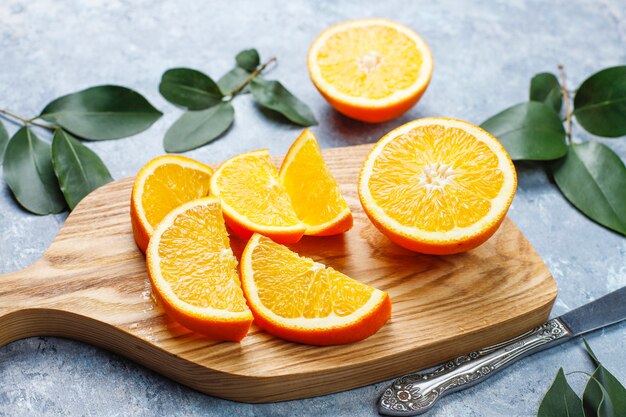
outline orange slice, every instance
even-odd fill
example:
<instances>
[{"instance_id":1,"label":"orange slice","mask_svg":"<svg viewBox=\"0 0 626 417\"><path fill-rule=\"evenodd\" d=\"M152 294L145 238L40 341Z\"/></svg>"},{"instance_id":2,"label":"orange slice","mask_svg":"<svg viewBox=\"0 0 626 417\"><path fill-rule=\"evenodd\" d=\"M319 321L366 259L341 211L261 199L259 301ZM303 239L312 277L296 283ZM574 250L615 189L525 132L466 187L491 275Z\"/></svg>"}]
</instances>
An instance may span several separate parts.
<instances>
[{"instance_id":1,"label":"orange slice","mask_svg":"<svg viewBox=\"0 0 626 417\"><path fill-rule=\"evenodd\" d=\"M499 141L481 128L459 120L439 118L425 118L405 124L385 135L374 147L363 165L359 181L359 194L364 210L373 223L394 242L408 249L429 254L450 254L472 249L486 241L497 229L504 218L513 198L517 183L516 171L511 159Z\"/></svg>"},{"instance_id":2,"label":"orange slice","mask_svg":"<svg viewBox=\"0 0 626 417\"><path fill-rule=\"evenodd\" d=\"M304 130L290 148L284 160L279 173L280 182L290 196L296 215L306 227L305 235L326 236L345 232L353 226L353 220L351 212L339 189L338 185L325 163L320 149L314 134L308 130Z\"/></svg>"},{"instance_id":3,"label":"orange slice","mask_svg":"<svg viewBox=\"0 0 626 417\"><path fill-rule=\"evenodd\" d=\"M331 27L318 36L310 48L308 59L308 68L312 81L323 96L336 110L352 118L368 122L382 122L399 116L414 106L424 93L430 81L433 69L433 62L430 50L422 38L410 28L388 20L380 19L364 19L345 22Z\"/></svg>"},{"instance_id":4,"label":"orange slice","mask_svg":"<svg viewBox=\"0 0 626 417\"><path fill-rule=\"evenodd\" d=\"M305 231L305 227L296 215L289 196L284 188L279 182L277 169L272 162L267 150L259 150L238 155L224 162L215 173L211 179L211 193L220 198L225 219L230 228L242 238L247 239L255 232L268 236L281 243L295 243L301 238Z\"/></svg>"},{"instance_id":5,"label":"orange slice","mask_svg":"<svg viewBox=\"0 0 626 417\"><path fill-rule=\"evenodd\" d=\"M253 318L244 298L237 271L237 261L232 251L218 200L212 197L206 197L183 204L169 213L156 228L150 241L147 252L147 266L153 289L162 301L166 312L187 328L214 339L238 341L245 336L252 322Z\"/></svg>"},{"instance_id":6,"label":"orange slice","mask_svg":"<svg viewBox=\"0 0 626 417\"><path fill-rule=\"evenodd\" d=\"M387 322L391 314L391 304L388 294L355 280L331 268L299 255L263 236L255 233L247 245L241 258L241 274L244 293L258 326L270 333L285 339L297 342L316 345L331 345L349 343L364 339L374 334Z\"/></svg>"},{"instance_id":7,"label":"orange slice","mask_svg":"<svg viewBox=\"0 0 626 417\"><path fill-rule=\"evenodd\" d=\"M136 177L131 196L131 205L130 212L133 231L136 243L144 253L154 228L172 209L186 202L208 195L211 175L213 171L210 167L189 158L175 155L164 155L151 160L141 169Z\"/></svg>"}]
</instances>

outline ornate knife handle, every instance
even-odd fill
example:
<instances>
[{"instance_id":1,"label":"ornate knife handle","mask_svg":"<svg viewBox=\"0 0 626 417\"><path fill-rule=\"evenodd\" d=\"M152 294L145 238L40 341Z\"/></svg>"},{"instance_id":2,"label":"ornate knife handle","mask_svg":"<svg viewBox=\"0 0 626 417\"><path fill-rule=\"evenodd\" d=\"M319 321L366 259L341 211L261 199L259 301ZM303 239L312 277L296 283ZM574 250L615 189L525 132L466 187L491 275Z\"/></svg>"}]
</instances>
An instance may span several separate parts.
<instances>
[{"instance_id":1,"label":"ornate knife handle","mask_svg":"<svg viewBox=\"0 0 626 417\"><path fill-rule=\"evenodd\" d=\"M573 336L565 326L557 319L553 319L528 332L509 340L468 354L457 358L437 367L434 371L409 374L398 379L388 388L383 393L379 401L379 413L391 416L412 416L423 413L430 409L440 397L452 392L464 389L485 379L516 360L565 341Z\"/></svg>"}]
</instances>

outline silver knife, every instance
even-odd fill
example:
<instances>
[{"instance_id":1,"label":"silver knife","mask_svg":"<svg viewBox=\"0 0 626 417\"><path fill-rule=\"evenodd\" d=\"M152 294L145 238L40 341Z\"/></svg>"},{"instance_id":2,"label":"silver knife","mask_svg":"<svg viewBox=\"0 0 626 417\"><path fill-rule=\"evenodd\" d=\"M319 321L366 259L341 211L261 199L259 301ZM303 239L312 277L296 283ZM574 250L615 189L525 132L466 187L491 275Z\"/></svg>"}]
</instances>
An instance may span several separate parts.
<instances>
[{"instance_id":1,"label":"silver knife","mask_svg":"<svg viewBox=\"0 0 626 417\"><path fill-rule=\"evenodd\" d=\"M626 319L626 286L561 316L550 320L538 327L507 341L459 357L436 367L433 371L408 374L394 381L392 385L385 390L379 400L378 407L380 414L392 416L413 416L426 412L444 395L461 390L480 382L515 361L521 358L564 342L572 338L619 322Z\"/></svg>"}]
</instances>

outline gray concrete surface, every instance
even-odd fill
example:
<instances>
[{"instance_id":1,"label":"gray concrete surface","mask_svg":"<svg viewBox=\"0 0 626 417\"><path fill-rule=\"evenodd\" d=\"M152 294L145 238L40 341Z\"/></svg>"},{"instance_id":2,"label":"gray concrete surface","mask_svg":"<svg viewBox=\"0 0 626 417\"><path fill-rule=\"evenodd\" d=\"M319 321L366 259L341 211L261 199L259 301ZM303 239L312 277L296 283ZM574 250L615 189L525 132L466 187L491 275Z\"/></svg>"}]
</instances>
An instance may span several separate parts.
<instances>
[{"instance_id":1,"label":"gray concrete surface","mask_svg":"<svg viewBox=\"0 0 626 417\"><path fill-rule=\"evenodd\" d=\"M440 115L455 117L478 123L507 106L525 100L531 75L565 65L572 89L593 71L626 62L626 2L619 0L500 1L478 0L336 2L332 1L246 1L210 2L205 1L111 0L1 0L0 5L0 106L27 116L35 115L48 101L60 95L97 84L114 83L135 87L166 114L149 130L132 138L88 144L104 159L116 179L134 174L146 161L162 153L162 136L181 112L158 95L157 86L163 70L175 66L191 66L218 77L232 66L236 51L256 46L264 57L276 55L281 63L271 73L312 106L321 124L313 129L324 148L373 142L398 124L423 116ZM30 338L0 348L0 416L268 416L376 416L375 402L386 383L318 398L264 405L239 404L200 394L118 356L81 343L55 338ZM345 118L329 108L308 79L305 51L319 32L331 24L349 19L374 16L391 18L417 29L432 47L436 63L431 86L417 107L396 121L370 126ZM626 239L587 220L565 201L547 175L534 163L518 163L519 189L509 214L541 254L558 282L560 293L552 314L558 315L626 284ZM578 340L519 362L485 383L447 398L429 416L532 416L560 366L567 372L592 369ZM25 212L16 205L4 182L0 180L0 273L25 267L39 257L52 240L67 215L38 217ZM242 151L266 147L273 153L285 152L300 129L261 117L248 96L236 100L236 123L226 137L187 155L208 162L217 162ZM626 382L626 322L590 335L588 340L607 367ZM626 138L605 141L626 159ZM567 377L579 393L586 379L579 373ZM574 134L578 141L589 139L576 125ZM11 133L18 127L5 122Z\"/></svg>"}]
</instances>

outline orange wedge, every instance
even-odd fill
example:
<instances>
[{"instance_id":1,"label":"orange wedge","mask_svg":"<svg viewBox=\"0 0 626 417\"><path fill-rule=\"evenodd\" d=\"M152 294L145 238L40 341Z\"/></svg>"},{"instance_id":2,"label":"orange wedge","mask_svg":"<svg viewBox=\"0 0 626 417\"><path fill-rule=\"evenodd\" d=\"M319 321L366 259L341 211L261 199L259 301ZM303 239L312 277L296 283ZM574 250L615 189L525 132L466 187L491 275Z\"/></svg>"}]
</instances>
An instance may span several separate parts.
<instances>
[{"instance_id":1,"label":"orange wedge","mask_svg":"<svg viewBox=\"0 0 626 417\"><path fill-rule=\"evenodd\" d=\"M185 327L214 339L222 340L239 341L245 336L252 322L253 318L244 298L237 271L237 261L231 249L219 202L216 198L207 197L183 204L169 213L156 228L150 241L147 252L147 266L153 289L162 301L166 312Z\"/></svg>"},{"instance_id":2,"label":"orange wedge","mask_svg":"<svg viewBox=\"0 0 626 417\"><path fill-rule=\"evenodd\" d=\"M415 31L403 25L384 19L364 19L345 22L331 27L318 36L310 48L308 59L308 68L312 81L323 96L336 110L352 118L368 122L382 122L399 116L414 106L424 93L430 81L433 69L433 61L431 53L426 43Z\"/></svg>"},{"instance_id":3,"label":"orange wedge","mask_svg":"<svg viewBox=\"0 0 626 417\"><path fill-rule=\"evenodd\" d=\"M320 149L314 134L308 130L304 130L290 148L284 160L279 173L280 182L290 196L296 215L306 227L305 235L326 236L345 232L353 226L353 220L351 212L339 189L338 185L325 163Z\"/></svg>"},{"instance_id":4,"label":"orange wedge","mask_svg":"<svg viewBox=\"0 0 626 417\"><path fill-rule=\"evenodd\" d=\"M255 233L247 244L241 259L241 275L244 292L255 319L255 323L264 330L281 338L297 342L315 345L330 345L350 343L364 339L374 334L387 322L391 314L391 304L388 294L355 280L331 268L299 255L261 235Z\"/></svg>"},{"instance_id":5,"label":"orange wedge","mask_svg":"<svg viewBox=\"0 0 626 417\"><path fill-rule=\"evenodd\" d=\"M287 244L297 242L305 232L305 227L296 215L289 196L284 188L279 182L277 169L272 162L267 150L259 150L238 155L224 162L211 178L210 192L220 199L225 219L230 228L242 238L247 239L255 232L268 236L278 242Z\"/></svg>"},{"instance_id":6,"label":"orange wedge","mask_svg":"<svg viewBox=\"0 0 626 417\"><path fill-rule=\"evenodd\" d=\"M211 175L213 171L210 167L189 158L175 155L165 155L156 158L147 163L137 174L131 196L131 205L130 212L133 231L136 243L141 250L145 252L155 226L173 209L186 202L208 195Z\"/></svg>"},{"instance_id":7,"label":"orange wedge","mask_svg":"<svg viewBox=\"0 0 626 417\"><path fill-rule=\"evenodd\" d=\"M516 189L517 181L515 168L509 156L499 141L482 129L464 121L440 118L425 118L405 124L385 135L374 147L363 165L359 180L359 196L364 209L371 221L394 242L408 249L429 254L450 254L469 250L478 246L492 236L502 222L511 203Z\"/></svg>"}]
</instances>

